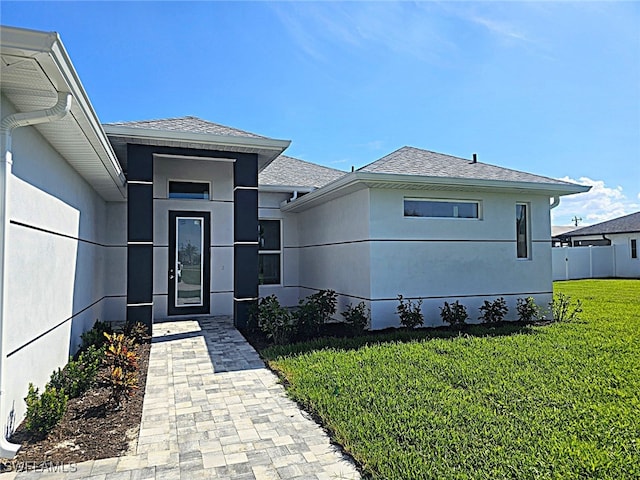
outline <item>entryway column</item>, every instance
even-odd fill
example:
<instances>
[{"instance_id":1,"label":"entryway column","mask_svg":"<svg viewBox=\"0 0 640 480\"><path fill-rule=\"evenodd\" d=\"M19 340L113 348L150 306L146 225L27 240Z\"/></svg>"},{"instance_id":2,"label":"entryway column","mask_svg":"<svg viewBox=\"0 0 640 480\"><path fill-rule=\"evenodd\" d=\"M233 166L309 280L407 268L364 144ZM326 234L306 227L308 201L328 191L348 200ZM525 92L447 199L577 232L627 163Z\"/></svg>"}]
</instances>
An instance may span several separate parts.
<instances>
[{"instance_id":1,"label":"entryway column","mask_svg":"<svg viewBox=\"0 0 640 480\"><path fill-rule=\"evenodd\" d=\"M242 155L238 154L234 166L234 320L236 327L243 327L247 325L250 307L257 301L258 293L258 162L257 155L249 154Z\"/></svg>"},{"instance_id":2,"label":"entryway column","mask_svg":"<svg viewBox=\"0 0 640 480\"><path fill-rule=\"evenodd\" d=\"M134 324L139 322L145 324L150 330L153 322L153 152L149 147L136 145L127 145L127 177L128 181L127 222L127 323Z\"/></svg>"}]
</instances>

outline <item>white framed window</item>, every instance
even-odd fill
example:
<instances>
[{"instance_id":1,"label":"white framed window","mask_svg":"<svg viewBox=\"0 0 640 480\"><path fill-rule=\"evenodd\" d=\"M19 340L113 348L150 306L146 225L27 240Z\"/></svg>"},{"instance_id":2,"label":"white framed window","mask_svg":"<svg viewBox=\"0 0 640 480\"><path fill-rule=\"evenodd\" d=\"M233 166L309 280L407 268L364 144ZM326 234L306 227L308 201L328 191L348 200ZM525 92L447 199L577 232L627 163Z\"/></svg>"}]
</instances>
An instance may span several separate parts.
<instances>
[{"instance_id":1,"label":"white framed window","mask_svg":"<svg viewBox=\"0 0 640 480\"><path fill-rule=\"evenodd\" d=\"M441 218L477 219L481 218L481 202L472 200L441 200L418 198L404 198L404 217Z\"/></svg>"},{"instance_id":2,"label":"white framed window","mask_svg":"<svg viewBox=\"0 0 640 480\"><path fill-rule=\"evenodd\" d=\"M210 182L203 182L183 180L168 180L168 198L173 199L202 200L210 200Z\"/></svg>"},{"instance_id":3,"label":"white framed window","mask_svg":"<svg viewBox=\"0 0 640 480\"><path fill-rule=\"evenodd\" d=\"M281 231L281 220L261 219L259 223L259 285L281 285L281 256L282 252Z\"/></svg>"},{"instance_id":4,"label":"white framed window","mask_svg":"<svg viewBox=\"0 0 640 480\"><path fill-rule=\"evenodd\" d=\"M631 257L632 259L636 259L638 258L637 243L637 239L630 239L630 245Z\"/></svg>"},{"instance_id":5,"label":"white framed window","mask_svg":"<svg viewBox=\"0 0 640 480\"><path fill-rule=\"evenodd\" d=\"M516 239L517 259L530 259L529 211L529 206L525 203L516 203Z\"/></svg>"}]
</instances>

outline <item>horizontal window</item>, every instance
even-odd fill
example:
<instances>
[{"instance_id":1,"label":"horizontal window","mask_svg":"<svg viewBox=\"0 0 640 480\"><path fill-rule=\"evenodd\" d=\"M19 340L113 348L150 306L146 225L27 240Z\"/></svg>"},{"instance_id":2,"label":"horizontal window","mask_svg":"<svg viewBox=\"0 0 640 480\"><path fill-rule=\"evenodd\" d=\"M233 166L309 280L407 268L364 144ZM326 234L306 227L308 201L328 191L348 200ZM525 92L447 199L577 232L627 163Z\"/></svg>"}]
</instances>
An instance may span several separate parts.
<instances>
[{"instance_id":1,"label":"horizontal window","mask_svg":"<svg viewBox=\"0 0 640 480\"><path fill-rule=\"evenodd\" d=\"M404 217L411 217L446 218L464 218L475 219L479 218L479 202L459 201L441 201L417 199L404 199Z\"/></svg>"},{"instance_id":2,"label":"horizontal window","mask_svg":"<svg viewBox=\"0 0 640 480\"><path fill-rule=\"evenodd\" d=\"M199 182L177 181L169 181L169 193L168 197L174 199L200 199L209 200L210 196L209 191L209 183Z\"/></svg>"}]
</instances>

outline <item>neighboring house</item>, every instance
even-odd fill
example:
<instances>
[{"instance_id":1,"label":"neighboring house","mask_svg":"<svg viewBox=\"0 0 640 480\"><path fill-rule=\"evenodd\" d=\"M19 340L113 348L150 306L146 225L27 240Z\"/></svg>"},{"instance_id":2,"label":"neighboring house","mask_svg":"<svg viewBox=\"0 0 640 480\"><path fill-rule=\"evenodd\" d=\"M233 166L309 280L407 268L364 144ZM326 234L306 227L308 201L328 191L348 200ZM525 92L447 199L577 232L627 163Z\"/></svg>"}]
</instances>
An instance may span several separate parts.
<instances>
[{"instance_id":1,"label":"neighboring house","mask_svg":"<svg viewBox=\"0 0 640 480\"><path fill-rule=\"evenodd\" d=\"M558 251L554 251L553 263L554 279L567 279L605 277L628 278L640 278L640 212L631 214L593 225L575 229L560 235L559 238L563 245L569 245ZM592 247L590 248L574 248L576 247Z\"/></svg>"},{"instance_id":2,"label":"neighboring house","mask_svg":"<svg viewBox=\"0 0 640 480\"><path fill-rule=\"evenodd\" d=\"M569 232L578 228L577 226L571 226L552 226L551 228L552 242L552 246L556 247L560 247L565 245L565 234Z\"/></svg>"},{"instance_id":3,"label":"neighboring house","mask_svg":"<svg viewBox=\"0 0 640 480\"><path fill-rule=\"evenodd\" d=\"M504 296L512 310L518 297L532 296L545 305L552 296L551 270L550 209L559 203L559 196L586 191L587 187L406 146L358 170L347 173L282 155L290 141L273 139L191 117L102 125L57 34L4 27L0 30L2 158L0 170L0 420L7 433L22 419L28 382L43 387L53 369L63 365L79 345L80 335L97 320L142 322L199 315L233 315L237 325L243 325L258 296L276 294L288 307L321 288L338 292L340 311L349 303L365 302L372 310L371 329L397 325L396 295L423 299L427 325L439 325L438 307L446 300L460 300L473 313L483 300ZM1 436L0 455L9 455L12 448Z\"/></svg>"}]
</instances>

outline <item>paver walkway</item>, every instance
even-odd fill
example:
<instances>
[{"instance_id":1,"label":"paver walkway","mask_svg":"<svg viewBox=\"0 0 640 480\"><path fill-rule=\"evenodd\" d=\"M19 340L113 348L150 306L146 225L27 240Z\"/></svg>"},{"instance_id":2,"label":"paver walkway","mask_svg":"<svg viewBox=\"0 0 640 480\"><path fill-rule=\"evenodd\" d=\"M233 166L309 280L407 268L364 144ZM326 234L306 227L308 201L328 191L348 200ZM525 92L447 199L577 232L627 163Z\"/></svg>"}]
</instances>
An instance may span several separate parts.
<instances>
[{"instance_id":1,"label":"paver walkway","mask_svg":"<svg viewBox=\"0 0 640 480\"><path fill-rule=\"evenodd\" d=\"M229 317L214 317L203 319L154 323L153 336L140 434L135 455L87 462L75 465L76 472L11 473L0 475L0 479L23 478L48 480L82 478L97 480L171 479L184 480L207 478L241 479L360 479L359 475L352 462L331 445L327 434L288 398L274 374L266 368L255 351L235 328Z\"/></svg>"}]
</instances>

